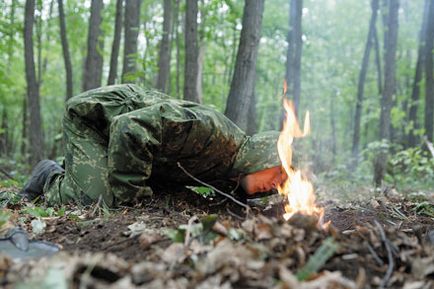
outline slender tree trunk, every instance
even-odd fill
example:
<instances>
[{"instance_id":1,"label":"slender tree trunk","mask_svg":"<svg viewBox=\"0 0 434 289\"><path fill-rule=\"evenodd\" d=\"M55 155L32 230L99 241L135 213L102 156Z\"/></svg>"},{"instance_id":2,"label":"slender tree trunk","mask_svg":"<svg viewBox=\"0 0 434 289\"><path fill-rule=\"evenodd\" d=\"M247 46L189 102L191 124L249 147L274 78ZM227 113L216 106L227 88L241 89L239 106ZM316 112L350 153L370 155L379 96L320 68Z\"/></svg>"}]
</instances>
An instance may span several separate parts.
<instances>
[{"instance_id":1,"label":"slender tree trunk","mask_svg":"<svg viewBox=\"0 0 434 289\"><path fill-rule=\"evenodd\" d=\"M58 0L59 18L60 31L62 47L63 52L65 69L66 75L66 101L73 96L73 80L72 67L68 41L66 29L64 9L63 4L63 0Z\"/></svg>"},{"instance_id":2,"label":"slender tree trunk","mask_svg":"<svg viewBox=\"0 0 434 289\"><path fill-rule=\"evenodd\" d=\"M170 65L171 47L172 9L172 0L164 0L163 33L162 39L160 43L159 52L159 60L158 64L159 70L157 78L156 88L163 92L168 93L168 84L170 77Z\"/></svg>"},{"instance_id":3,"label":"slender tree trunk","mask_svg":"<svg viewBox=\"0 0 434 289\"><path fill-rule=\"evenodd\" d=\"M87 56L85 62L84 68L82 85L83 91L99 87L101 84L102 73L103 59L103 52L104 38L102 35L102 31L101 26L102 20L103 0L92 0L91 5L91 13L90 17L88 34L87 45Z\"/></svg>"},{"instance_id":4,"label":"slender tree trunk","mask_svg":"<svg viewBox=\"0 0 434 289\"><path fill-rule=\"evenodd\" d=\"M40 100L38 83L36 78L34 57L33 52L33 39L32 39L35 10L35 0L26 0L25 9L24 36L25 68L26 72L27 92L27 102L29 109L30 122L29 133L30 147L32 148L31 152L31 165L42 159L44 150L43 145L43 141L40 109L39 98Z\"/></svg>"},{"instance_id":5,"label":"slender tree trunk","mask_svg":"<svg viewBox=\"0 0 434 289\"><path fill-rule=\"evenodd\" d=\"M232 39L232 51L230 61L228 65L229 65L229 72L227 76L227 80L226 83L230 84L231 81L233 77L233 72L235 67L235 63L237 50L237 39L238 33L236 27L236 25L234 25L232 32L233 32Z\"/></svg>"},{"instance_id":6,"label":"slender tree trunk","mask_svg":"<svg viewBox=\"0 0 434 289\"><path fill-rule=\"evenodd\" d=\"M110 85L114 84L117 76L118 61L120 46L121 35L123 16L123 0L116 0L116 9L115 24L114 37L113 41L111 54L109 74L107 84Z\"/></svg>"},{"instance_id":7,"label":"slender tree trunk","mask_svg":"<svg viewBox=\"0 0 434 289\"><path fill-rule=\"evenodd\" d=\"M125 16L124 51L122 77L122 83L130 82L135 78L134 75L137 71L136 58L137 60L138 39L140 24L140 12L141 0L126 0L125 5Z\"/></svg>"},{"instance_id":8,"label":"slender tree trunk","mask_svg":"<svg viewBox=\"0 0 434 289\"><path fill-rule=\"evenodd\" d=\"M35 18L35 34L36 42L37 60L36 65L37 63L36 72L36 77L38 85L38 87L40 87L42 83L42 7L42 0L36 0L36 8L39 12Z\"/></svg>"},{"instance_id":9,"label":"slender tree trunk","mask_svg":"<svg viewBox=\"0 0 434 289\"><path fill-rule=\"evenodd\" d=\"M380 47L379 43L377 30L375 26L374 29L374 38L375 56L375 60L377 75L377 82L378 94L381 95L382 93L382 88L383 84L382 77L382 72Z\"/></svg>"},{"instance_id":10,"label":"slender tree trunk","mask_svg":"<svg viewBox=\"0 0 434 289\"><path fill-rule=\"evenodd\" d=\"M12 60L14 56L15 47L14 43L15 29L14 27L15 23L15 18L16 6L17 2L16 0L12 0L11 4L10 13L10 26L11 28L8 35L9 40L7 50L8 48L8 58L7 71L9 72L11 68L12 62Z\"/></svg>"},{"instance_id":11,"label":"slender tree trunk","mask_svg":"<svg viewBox=\"0 0 434 289\"><path fill-rule=\"evenodd\" d=\"M200 41L201 42L199 46L198 61L197 59L198 65L198 75L196 85L196 89L198 96L198 97L201 101L203 98L203 71L205 56L206 49L206 45L204 42Z\"/></svg>"},{"instance_id":12,"label":"slender tree trunk","mask_svg":"<svg viewBox=\"0 0 434 289\"><path fill-rule=\"evenodd\" d=\"M391 124L390 115L393 102L393 98L396 88L395 70L396 62L396 54L398 31L398 20L399 0L388 2L387 27L385 34L385 49L384 82L385 80L383 93L381 101L380 128L380 140L390 141L390 132ZM381 151L375 161L374 166L374 180L376 185L380 186L384 177L388 155L388 151Z\"/></svg>"},{"instance_id":13,"label":"slender tree trunk","mask_svg":"<svg viewBox=\"0 0 434 289\"><path fill-rule=\"evenodd\" d=\"M255 88L256 76L256 62L259 45L262 19L264 8L264 0L245 0L244 12L242 22L242 27L236 62L225 112L226 116L236 123L243 130L247 129L250 106Z\"/></svg>"},{"instance_id":14,"label":"slender tree trunk","mask_svg":"<svg viewBox=\"0 0 434 289\"><path fill-rule=\"evenodd\" d=\"M357 91L357 97L355 110L354 125L353 133L352 154L352 166L355 167L358 161L360 138L360 124L361 120L362 108L364 96L364 87L369 63L370 53L372 45L374 38L378 7L378 0L372 0L371 5L372 12L369 27L367 38L360 71L359 75Z\"/></svg>"},{"instance_id":15,"label":"slender tree trunk","mask_svg":"<svg viewBox=\"0 0 434 289\"><path fill-rule=\"evenodd\" d=\"M286 96L293 99L296 111L298 110L301 90L301 66L302 44L302 14L303 0L291 0L289 11L289 30L287 38L288 46L287 53L286 74L285 78L287 83L287 87Z\"/></svg>"},{"instance_id":16,"label":"slender tree trunk","mask_svg":"<svg viewBox=\"0 0 434 289\"><path fill-rule=\"evenodd\" d=\"M431 143L433 140L434 110L434 86L433 69L433 65L434 33L434 0L430 1L429 13L428 20L429 18L428 26L426 32L425 64L425 112L424 116L425 130L427 138Z\"/></svg>"},{"instance_id":17,"label":"slender tree trunk","mask_svg":"<svg viewBox=\"0 0 434 289\"><path fill-rule=\"evenodd\" d=\"M418 142L418 138L415 133L419 128L419 123L417 115L418 113L420 93L420 86L423 75L424 62L425 56L425 41L427 34L428 18L429 14L430 0L425 0L424 11L424 15L421 26L419 37L418 52L414 78L412 87L411 98L409 108L409 115L408 120L412 127L408 135L408 146L412 147L416 146Z\"/></svg>"},{"instance_id":18,"label":"slender tree trunk","mask_svg":"<svg viewBox=\"0 0 434 289\"><path fill-rule=\"evenodd\" d=\"M180 86L181 65L180 52L180 46L181 46L180 41L180 37L179 28L180 30L179 24L180 20L179 22L180 13L179 12L180 0L176 0L175 13L174 12L175 18L175 22L174 27L176 42L176 64L175 81L175 85L176 97L179 98L181 97Z\"/></svg>"},{"instance_id":19,"label":"slender tree trunk","mask_svg":"<svg viewBox=\"0 0 434 289\"><path fill-rule=\"evenodd\" d=\"M250 104L248 118L248 122L246 132L247 135L252 135L256 133L257 131L257 120L256 101L256 94L254 90Z\"/></svg>"},{"instance_id":20,"label":"slender tree trunk","mask_svg":"<svg viewBox=\"0 0 434 289\"><path fill-rule=\"evenodd\" d=\"M27 98L23 96L22 109L22 128L21 137L22 141L21 146L21 155L23 156L23 160L26 162L28 161L27 158L27 154L28 134L28 115Z\"/></svg>"},{"instance_id":21,"label":"slender tree trunk","mask_svg":"<svg viewBox=\"0 0 434 289\"><path fill-rule=\"evenodd\" d=\"M8 157L9 140L8 135L9 137L9 127L8 123L9 123L7 111L6 107L3 107L2 116L2 120L0 128L0 156Z\"/></svg>"},{"instance_id":22,"label":"slender tree trunk","mask_svg":"<svg viewBox=\"0 0 434 289\"><path fill-rule=\"evenodd\" d=\"M199 97L197 89L198 69L198 37L197 30L198 0L186 0L185 32L185 66L184 75L185 73L184 82L184 99L201 103L201 99Z\"/></svg>"}]
</instances>

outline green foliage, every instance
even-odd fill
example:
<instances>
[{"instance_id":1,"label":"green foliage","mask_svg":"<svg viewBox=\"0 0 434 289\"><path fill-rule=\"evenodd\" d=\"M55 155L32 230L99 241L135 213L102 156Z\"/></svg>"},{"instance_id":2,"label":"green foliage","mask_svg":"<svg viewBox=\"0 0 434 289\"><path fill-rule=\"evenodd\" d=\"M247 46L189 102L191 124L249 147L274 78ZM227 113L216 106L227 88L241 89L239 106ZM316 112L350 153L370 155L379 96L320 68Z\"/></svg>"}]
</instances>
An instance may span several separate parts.
<instances>
[{"instance_id":1,"label":"green foliage","mask_svg":"<svg viewBox=\"0 0 434 289\"><path fill-rule=\"evenodd\" d=\"M61 208L57 209L51 207L45 208L36 206L32 207L28 207L24 208L19 212L23 214L28 214L34 217L40 218L45 217L60 217L65 215L65 208Z\"/></svg>"},{"instance_id":2,"label":"green foliage","mask_svg":"<svg viewBox=\"0 0 434 289\"><path fill-rule=\"evenodd\" d=\"M0 213L0 229L5 225L7 224L10 218L10 214L9 212L5 210L1 210Z\"/></svg>"},{"instance_id":3,"label":"green foliage","mask_svg":"<svg viewBox=\"0 0 434 289\"><path fill-rule=\"evenodd\" d=\"M303 281L309 278L313 274L317 272L327 261L327 260L331 258L338 249L338 245L331 236L330 238L325 239L321 245L309 259L307 263L298 271L296 276L298 280Z\"/></svg>"},{"instance_id":4,"label":"green foliage","mask_svg":"<svg viewBox=\"0 0 434 289\"><path fill-rule=\"evenodd\" d=\"M187 186L185 187L196 193L206 198L210 197L214 197L215 195L215 193L213 189L208 187L198 186L200 187L192 186Z\"/></svg>"},{"instance_id":5,"label":"green foliage","mask_svg":"<svg viewBox=\"0 0 434 289\"><path fill-rule=\"evenodd\" d=\"M205 243L209 243L217 237L217 234L211 230L213 226L217 220L217 215L209 215L199 219L201 221L190 224L181 225L176 229L170 229L165 231L166 236L174 242L178 242L182 243L185 242L186 235L188 231L190 238L197 238L200 242Z\"/></svg>"},{"instance_id":6,"label":"green foliage","mask_svg":"<svg viewBox=\"0 0 434 289\"><path fill-rule=\"evenodd\" d=\"M393 183L399 188L412 188L412 190L416 190L418 188L431 188L434 184L434 159L425 151L417 147L399 151L390 157L387 170L388 178Z\"/></svg>"}]
</instances>

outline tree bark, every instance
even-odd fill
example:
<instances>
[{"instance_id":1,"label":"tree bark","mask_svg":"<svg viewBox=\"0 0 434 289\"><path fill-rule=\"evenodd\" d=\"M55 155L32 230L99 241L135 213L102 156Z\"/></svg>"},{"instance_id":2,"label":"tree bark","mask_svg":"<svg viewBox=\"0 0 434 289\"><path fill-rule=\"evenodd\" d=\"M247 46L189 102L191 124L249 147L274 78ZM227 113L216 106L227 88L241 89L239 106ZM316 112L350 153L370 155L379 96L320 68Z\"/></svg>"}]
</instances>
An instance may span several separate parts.
<instances>
[{"instance_id":1,"label":"tree bark","mask_svg":"<svg viewBox=\"0 0 434 289\"><path fill-rule=\"evenodd\" d=\"M286 96L294 101L295 110L297 111L299 105L301 89L301 66L302 44L302 14L303 0L291 0L289 11L289 29L287 38L288 46L287 53L286 74L285 78L287 83L287 87Z\"/></svg>"},{"instance_id":2,"label":"tree bark","mask_svg":"<svg viewBox=\"0 0 434 289\"><path fill-rule=\"evenodd\" d=\"M73 96L73 79L71 59L70 54L68 41L66 29L64 9L63 4L63 0L58 0L59 20L61 39L63 53L66 76L66 101Z\"/></svg>"},{"instance_id":3,"label":"tree bark","mask_svg":"<svg viewBox=\"0 0 434 289\"><path fill-rule=\"evenodd\" d=\"M424 116L425 130L428 141L432 142L433 140L434 111L434 90L433 67L433 60L434 38L434 0L430 0L429 15L428 17L429 21L426 33L425 63L425 112Z\"/></svg>"},{"instance_id":4,"label":"tree bark","mask_svg":"<svg viewBox=\"0 0 434 289\"><path fill-rule=\"evenodd\" d=\"M121 35L123 16L123 0L117 0L116 3L115 27L114 33L114 37L112 45L109 74L107 84L110 85L114 84L117 76L118 61L120 46Z\"/></svg>"},{"instance_id":5,"label":"tree bark","mask_svg":"<svg viewBox=\"0 0 434 289\"><path fill-rule=\"evenodd\" d=\"M184 92L184 99L200 103L202 101L199 97L197 89L198 69L198 39L197 28L198 0L186 0L185 32L185 49Z\"/></svg>"},{"instance_id":6,"label":"tree bark","mask_svg":"<svg viewBox=\"0 0 434 289\"><path fill-rule=\"evenodd\" d=\"M2 156L7 157L9 152L8 153L9 145L9 121L6 107L3 107L2 116L2 120L0 128L0 156Z\"/></svg>"},{"instance_id":7,"label":"tree bark","mask_svg":"<svg viewBox=\"0 0 434 289\"><path fill-rule=\"evenodd\" d=\"M246 130L249 118L248 119L249 110L255 88L256 74L256 63L260 37L262 19L264 8L264 0L245 0L242 23L242 27L237 55L234 73L227 102L225 115L237 124L241 129Z\"/></svg>"},{"instance_id":8,"label":"tree bark","mask_svg":"<svg viewBox=\"0 0 434 289\"><path fill-rule=\"evenodd\" d=\"M26 0L25 7L24 38L25 65L27 88L27 102L30 120L29 123L29 142L31 149L32 147L30 162L34 164L42 159L44 150L43 145L43 139L41 121L39 87L36 78L34 57L33 50L33 39L32 39L35 10L35 0Z\"/></svg>"},{"instance_id":9,"label":"tree bark","mask_svg":"<svg viewBox=\"0 0 434 289\"><path fill-rule=\"evenodd\" d=\"M179 26L178 28L179 22L179 0L176 0L175 17L175 23L176 21L174 28L176 31L175 35L176 37L176 89L175 87L176 93L176 97L179 98L181 94L180 89L181 62L180 57L180 39Z\"/></svg>"},{"instance_id":10,"label":"tree bark","mask_svg":"<svg viewBox=\"0 0 434 289\"><path fill-rule=\"evenodd\" d=\"M82 87L84 91L98 87L101 85L102 72L103 60L103 52L104 40L101 27L102 20L103 0L92 0L91 5L91 13L90 17L88 34L87 45L87 55L84 67Z\"/></svg>"},{"instance_id":11,"label":"tree bark","mask_svg":"<svg viewBox=\"0 0 434 289\"><path fill-rule=\"evenodd\" d=\"M9 38L7 50L8 52L8 58L7 71L9 72L11 68L12 62L12 60L14 56L15 47L14 43L15 29L13 28L15 24L15 18L16 6L17 2L16 0L12 0L11 2L10 15L10 27L12 27L9 32L8 37Z\"/></svg>"},{"instance_id":12,"label":"tree bark","mask_svg":"<svg viewBox=\"0 0 434 289\"><path fill-rule=\"evenodd\" d=\"M159 60L158 64L159 70L157 80L156 88L165 93L169 92L168 91L168 84L170 77L171 39L172 17L172 0L164 0L163 26L163 34L159 49Z\"/></svg>"},{"instance_id":13,"label":"tree bark","mask_svg":"<svg viewBox=\"0 0 434 289\"><path fill-rule=\"evenodd\" d=\"M419 123L417 115L418 110L419 106L420 90L420 86L423 75L423 73L425 54L426 30L427 32L429 10L430 4L430 0L425 0L424 11L424 15L421 26L420 31L419 38L417 59L414 78L412 87L411 98L409 106L409 115L408 120L411 125L411 128L408 135L408 146L412 147L416 146L418 142L418 138L414 131L419 130Z\"/></svg>"},{"instance_id":14,"label":"tree bark","mask_svg":"<svg viewBox=\"0 0 434 289\"><path fill-rule=\"evenodd\" d=\"M140 27L140 12L141 0L126 0L125 5L125 16L124 51L123 62L122 79L122 83L131 82L134 78L133 74L135 74L137 70L136 60L137 58L138 38Z\"/></svg>"},{"instance_id":15,"label":"tree bark","mask_svg":"<svg viewBox=\"0 0 434 289\"><path fill-rule=\"evenodd\" d=\"M369 64L370 54L371 49L374 38L378 7L378 0L372 0L371 5L372 12L369 27L369 29L366 41L361 67L359 74L355 112L354 121L353 137L352 150L352 164L354 168L357 165L358 161L360 138L360 126L364 95L364 87Z\"/></svg>"},{"instance_id":16,"label":"tree bark","mask_svg":"<svg viewBox=\"0 0 434 289\"><path fill-rule=\"evenodd\" d=\"M251 99L249 108L248 121L246 132L247 135L252 135L256 133L257 131L257 120L256 101L256 94L254 90L253 92L252 99Z\"/></svg>"},{"instance_id":17,"label":"tree bark","mask_svg":"<svg viewBox=\"0 0 434 289\"><path fill-rule=\"evenodd\" d=\"M385 45L384 88L381 103L380 126L380 140L388 142L390 139L390 134L391 124L390 115L393 102L393 95L395 94L396 86L395 72L396 60L396 54L398 30L398 20L399 0L394 1L388 1L387 25L385 35ZM374 167L374 179L376 186L380 186L384 177L388 155L388 151L381 150L378 156L375 160Z\"/></svg>"}]
</instances>

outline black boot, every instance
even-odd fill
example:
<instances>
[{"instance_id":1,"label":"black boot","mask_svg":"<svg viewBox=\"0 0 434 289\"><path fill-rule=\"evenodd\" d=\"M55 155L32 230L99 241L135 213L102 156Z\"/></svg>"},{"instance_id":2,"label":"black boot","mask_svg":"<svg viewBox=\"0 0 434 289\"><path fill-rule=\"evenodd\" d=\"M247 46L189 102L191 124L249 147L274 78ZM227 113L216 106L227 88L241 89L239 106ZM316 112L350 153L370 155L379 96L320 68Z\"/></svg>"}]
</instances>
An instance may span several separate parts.
<instances>
[{"instance_id":1,"label":"black boot","mask_svg":"<svg viewBox=\"0 0 434 289\"><path fill-rule=\"evenodd\" d=\"M31 175L28 181L25 185L22 190L19 194L23 197L31 201L43 194L43 188L46 182L48 177L52 172L57 173L63 173L64 169L54 161L50 160L41 160L33 169Z\"/></svg>"}]
</instances>

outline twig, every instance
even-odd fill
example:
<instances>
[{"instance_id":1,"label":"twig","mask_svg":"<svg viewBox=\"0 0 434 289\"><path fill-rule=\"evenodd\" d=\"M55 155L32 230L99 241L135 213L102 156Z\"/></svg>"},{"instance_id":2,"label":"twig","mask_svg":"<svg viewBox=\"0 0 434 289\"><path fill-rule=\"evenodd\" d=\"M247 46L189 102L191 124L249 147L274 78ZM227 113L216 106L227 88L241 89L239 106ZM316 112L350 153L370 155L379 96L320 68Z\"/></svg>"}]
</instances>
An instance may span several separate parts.
<instances>
[{"instance_id":1,"label":"twig","mask_svg":"<svg viewBox=\"0 0 434 289\"><path fill-rule=\"evenodd\" d=\"M374 259L378 264L378 265L383 266L384 264L384 263L372 247L368 242L367 244L368 250L369 250Z\"/></svg>"},{"instance_id":2,"label":"twig","mask_svg":"<svg viewBox=\"0 0 434 289\"><path fill-rule=\"evenodd\" d=\"M15 178L11 176L8 172L1 168L0 167L0 172L6 176L8 178L12 180L15 180Z\"/></svg>"},{"instance_id":3,"label":"twig","mask_svg":"<svg viewBox=\"0 0 434 289\"><path fill-rule=\"evenodd\" d=\"M388 257L388 268L380 284L380 288L386 288L389 280L393 272L394 268L394 264L392 252L391 248L385 233L382 227L376 219L374 222L378 229L383 243L386 248Z\"/></svg>"},{"instance_id":4,"label":"twig","mask_svg":"<svg viewBox=\"0 0 434 289\"><path fill-rule=\"evenodd\" d=\"M244 218L233 212L227 207L226 210L230 215L240 220L244 220Z\"/></svg>"},{"instance_id":5,"label":"twig","mask_svg":"<svg viewBox=\"0 0 434 289\"><path fill-rule=\"evenodd\" d=\"M247 214L250 212L251 208L247 205L241 202L230 195L219 190L213 186L202 181L192 175L178 162L177 163L178 167L187 175L194 180L207 187L212 189L216 192L231 200L237 204L245 208L247 212Z\"/></svg>"},{"instance_id":6,"label":"twig","mask_svg":"<svg viewBox=\"0 0 434 289\"><path fill-rule=\"evenodd\" d=\"M190 240L191 230L193 223L194 222L198 220L197 216L196 215L189 219L187 229L185 233L185 235L184 246L186 247L190 245Z\"/></svg>"}]
</instances>

